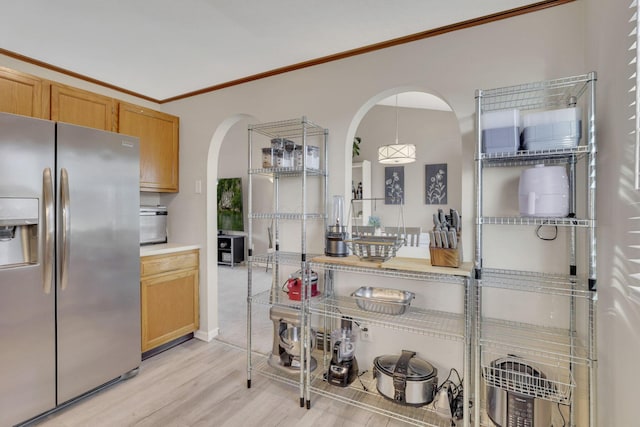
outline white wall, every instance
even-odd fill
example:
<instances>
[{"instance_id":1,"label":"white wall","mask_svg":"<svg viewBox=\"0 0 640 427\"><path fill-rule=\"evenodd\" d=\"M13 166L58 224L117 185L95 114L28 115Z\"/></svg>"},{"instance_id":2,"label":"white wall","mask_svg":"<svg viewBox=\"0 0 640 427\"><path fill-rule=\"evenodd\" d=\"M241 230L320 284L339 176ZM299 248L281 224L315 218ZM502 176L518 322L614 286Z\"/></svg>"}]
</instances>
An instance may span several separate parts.
<instances>
[{"instance_id":1,"label":"white wall","mask_svg":"<svg viewBox=\"0 0 640 427\"><path fill-rule=\"evenodd\" d=\"M599 426L627 426L638 425L637 409L634 405L634 398L638 396L637 386L640 382L640 370L637 363L640 352L640 295L637 275L640 271L638 262L639 235L632 232L639 230L640 206L640 193L634 189L634 136L630 135L635 123L627 119L633 115L633 94L628 92L635 82L628 79L634 69L629 65L633 52L628 50L632 40L628 37L635 24L629 23L633 10L628 8L632 0L605 2L597 0L587 0L586 55L588 67L598 71L597 117L598 121L598 226L598 308Z\"/></svg>"}]
</instances>

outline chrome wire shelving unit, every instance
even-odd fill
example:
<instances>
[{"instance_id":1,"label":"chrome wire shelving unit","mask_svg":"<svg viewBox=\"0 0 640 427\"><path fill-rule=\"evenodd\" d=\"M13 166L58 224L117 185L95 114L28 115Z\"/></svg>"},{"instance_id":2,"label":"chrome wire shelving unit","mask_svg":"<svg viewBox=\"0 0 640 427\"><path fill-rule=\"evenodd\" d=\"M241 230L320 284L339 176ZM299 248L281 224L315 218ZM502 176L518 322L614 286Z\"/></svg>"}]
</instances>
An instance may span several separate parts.
<instances>
[{"instance_id":1,"label":"chrome wire shelving unit","mask_svg":"<svg viewBox=\"0 0 640 427\"><path fill-rule=\"evenodd\" d=\"M333 261L328 257L320 257L311 260L310 265L315 270L324 270L328 286L332 289L336 273L351 273L395 279L406 279L415 281L425 285L424 290L428 293L429 284L441 284L454 285L464 296L463 313L427 309L411 305L401 314L389 314L365 310L360 307L353 296L330 294L309 307L311 313L324 320L325 332L330 321L339 324L340 319L347 317L355 322L437 339L459 343L464 356L462 375L464 379L463 402L469 402L471 398L469 383L472 376L471 366L472 324L472 267L470 263L464 264L459 268L435 268L430 271L416 271L383 268L384 263L372 262L370 267L366 266L355 257L353 265L349 265L349 261ZM310 389L314 393L412 425L432 427L467 427L471 425L470 409L463 410L464 416L453 424L451 419L437 414L434 406L435 401L423 406L415 407L402 405L386 398L376 390L376 383L371 374L364 374L347 387L337 387L328 383L324 377L327 367L317 369L311 377ZM325 353L317 359L326 361L330 360L330 355Z\"/></svg>"},{"instance_id":2,"label":"chrome wire shelving unit","mask_svg":"<svg viewBox=\"0 0 640 427\"><path fill-rule=\"evenodd\" d=\"M486 413L485 386L552 402L558 409L567 426L595 426L597 352L596 345L596 202L595 198L596 178L595 91L596 74L592 72L583 75L476 92L476 153L475 158L476 206L474 357L474 395L476 403L473 416L475 425L494 426ZM485 174L500 168L518 168L537 164L566 166L569 183L569 216L560 218L492 216L484 216ZM569 105L580 105L582 139L576 147L502 153L484 153L482 147L482 115L488 112L517 109L542 111L565 108ZM545 271L547 263L542 260L539 271L520 271L497 259L495 251L485 260L485 245L492 232L502 226L544 226L561 227L566 230L567 272L563 274ZM505 319L493 316L500 306L497 296L502 298L502 309L509 313L505 298L512 302L525 301L520 306L532 311L523 316L526 320L507 315ZM526 373L504 372L501 368L510 363L536 367L544 373L544 377L535 379ZM529 301L553 301L554 308L563 311L561 315L530 321L545 305ZM543 260L551 255L544 253L533 254L518 241L500 242L507 247L522 251L524 256ZM588 405L578 410L577 395L585 399ZM496 366L497 360L508 361L506 365Z\"/></svg>"},{"instance_id":3,"label":"chrome wire shelving unit","mask_svg":"<svg viewBox=\"0 0 640 427\"><path fill-rule=\"evenodd\" d=\"M251 387L252 375L254 371L264 376L300 388L300 405L304 406L305 397L309 400L308 375L311 371L310 343L308 310L311 300L309 258L316 255L308 254L307 233L309 227L315 224L313 231L323 233L326 228L327 184L328 130L310 121L305 117L295 119L249 125L248 130L248 243L247 320L247 387ZM281 309L287 309L298 319L301 337L300 366L297 372L271 366L268 360L252 354L252 304L264 304ZM265 212L255 212L254 207L254 179L267 176L273 184L273 208ZM254 253L254 221L271 221L274 248L272 253ZM292 300L282 289L284 280L282 266L298 267L303 285L300 300ZM252 275L256 263L272 264L272 285L271 290L254 295L252 288ZM293 156L281 164L274 161L268 164L255 160L261 158L262 148L268 149L279 142L283 144L293 144ZM290 199L283 203L280 187L284 182L296 188L297 203L292 207ZM282 233L294 230L299 225L300 244L287 241L285 251L281 241ZM320 191L314 191L308 188L310 180L319 181Z\"/></svg>"}]
</instances>

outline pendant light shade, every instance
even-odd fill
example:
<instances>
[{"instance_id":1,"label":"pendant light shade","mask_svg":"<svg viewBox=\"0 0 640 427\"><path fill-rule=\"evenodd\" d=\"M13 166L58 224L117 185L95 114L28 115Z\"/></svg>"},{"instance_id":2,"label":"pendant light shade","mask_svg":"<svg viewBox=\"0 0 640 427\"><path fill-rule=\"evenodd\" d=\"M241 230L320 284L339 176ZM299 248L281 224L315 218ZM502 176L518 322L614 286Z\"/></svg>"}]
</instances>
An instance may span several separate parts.
<instances>
[{"instance_id":1,"label":"pendant light shade","mask_svg":"<svg viewBox=\"0 0 640 427\"><path fill-rule=\"evenodd\" d=\"M416 148L414 144L399 144L398 133L398 96L396 93L396 134L395 143L379 147L378 152L378 161L382 164L408 164L416 161Z\"/></svg>"},{"instance_id":2,"label":"pendant light shade","mask_svg":"<svg viewBox=\"0 0 640 427\"><path fill-rule=\"evenodd\" d=\"M414 144L399 144L395 144L387 145L379 147L378 152L378 162L384 164L405 164L415 162L416 158L416 148Z\"/></svg>"}]
</instances>

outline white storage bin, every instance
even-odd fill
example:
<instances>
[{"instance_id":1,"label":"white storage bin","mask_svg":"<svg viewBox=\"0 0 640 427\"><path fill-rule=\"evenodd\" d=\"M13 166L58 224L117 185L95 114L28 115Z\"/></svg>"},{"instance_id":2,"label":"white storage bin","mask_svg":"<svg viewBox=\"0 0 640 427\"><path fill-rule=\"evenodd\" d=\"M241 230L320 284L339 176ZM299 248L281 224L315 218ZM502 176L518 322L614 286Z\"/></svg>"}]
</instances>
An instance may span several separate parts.
<instances>
[{"instance_id":1,"label":"white storage bin","mask_svg":"<svg viewBox=\"0 0 640 427\"><path fill-rule=\"evenodd\" d=\"M569 108L532 113L527 114L523 116L523 147L527 150L544 150L553 149L572 148L577 146L581 137L581 110L578 106Z\"/></svg>"},{"instance_id":2,"label":"white storage bin","mask_svg":"<svg viewBox=\"0 0 640 427\"><path fill-rule=\"evenodd\" d=\"M521 121L519 109L511 109L510 110L496 111L483 113L481 117L482 133L482 151L485 153L514 153L518 151L520 143L520 135Z\"/></svg>"}]
</instances>

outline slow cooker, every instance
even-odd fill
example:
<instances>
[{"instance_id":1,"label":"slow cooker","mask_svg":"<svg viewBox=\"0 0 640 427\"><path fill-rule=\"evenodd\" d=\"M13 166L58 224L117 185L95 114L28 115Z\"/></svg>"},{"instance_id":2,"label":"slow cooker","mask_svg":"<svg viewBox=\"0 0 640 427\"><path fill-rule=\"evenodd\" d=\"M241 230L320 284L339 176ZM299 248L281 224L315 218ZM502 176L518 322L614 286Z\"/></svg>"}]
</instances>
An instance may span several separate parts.
<instances>
[{"instance_id":1,"label":"slow cooker","mask_svg":"<svg viewBox=\"0 0 640 427\"><path fill-rule=\"evenodd\" d=\"M385 397L403 405L414 406L420 406L428 404L433 400L438 381L436 368L421 358L415 357L416 353L412 351L403 350L401 355L389 355L379 356L374 359L373 375L376 380L377 391Z\"/></svg>"}]
</instances>

